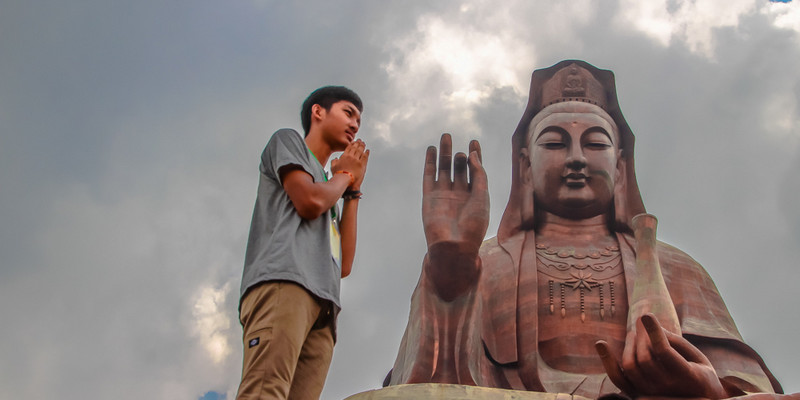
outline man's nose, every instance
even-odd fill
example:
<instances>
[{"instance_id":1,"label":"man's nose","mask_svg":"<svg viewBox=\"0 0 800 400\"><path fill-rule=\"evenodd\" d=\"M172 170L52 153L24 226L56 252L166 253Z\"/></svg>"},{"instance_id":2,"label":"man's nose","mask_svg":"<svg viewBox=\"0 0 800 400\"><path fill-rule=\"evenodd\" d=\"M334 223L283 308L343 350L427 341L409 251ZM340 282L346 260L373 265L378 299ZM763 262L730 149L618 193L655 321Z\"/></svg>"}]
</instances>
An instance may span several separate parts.
<instances>
[{"instance_id":1,"label":"man's nose","mask_svg":"<svg viewBox=\"0 0 800 400\"><path fill-rule=\"evenodd\" d=\"M567 167L573 169L580 169L586 166L586 160L583 151L583 149L580 143L572 142L568 148L568 152L566 162Z\"/></svg>"}]
</instances>

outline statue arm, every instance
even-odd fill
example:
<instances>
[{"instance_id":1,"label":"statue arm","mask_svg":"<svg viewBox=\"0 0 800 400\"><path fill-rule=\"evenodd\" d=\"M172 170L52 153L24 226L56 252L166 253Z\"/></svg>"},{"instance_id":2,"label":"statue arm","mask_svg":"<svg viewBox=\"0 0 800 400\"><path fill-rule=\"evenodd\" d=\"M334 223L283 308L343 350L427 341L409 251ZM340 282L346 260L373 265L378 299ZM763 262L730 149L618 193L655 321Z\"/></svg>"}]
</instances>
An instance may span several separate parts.
<instances>
[{"instance_id":1,"label":"statue arm","mask_svg":"<svg viewBox=\"0 0 800 400\"><path fill-rule=\"evenodd\" d=\"M713 282L701 265L682 251L663 243L659 243L659 257L664 277L680 320L682 335L675 335L662 328L660 321L648 315L637 321L636 328L629 332L622 358L618 361L601 342L597 346L610 379L625 392L637 396L673 397L699 396L709 398L726 398L755 392L772 393L782 391L757 353L743 342L733 321ZM678 371L668 376L663 376L670 371Z\"/></svg>"},{"instance_id":2,"label":"statue arm","mask_svg":"<svg viewBox=\"0 0 800 400\"><path fill-rule=\"evenodd\" d=\"M612 382L627 394L633 398L645 396L720 399L731 397L741 393L729 393L717 375L715 370L708 358L696 347L683 337L663 328L656 317L650 313L637 320L637 328L629 333L621 361L617 360L604 341L597 342L597 349L607 373Z\"/></svg>"}]
</instances>

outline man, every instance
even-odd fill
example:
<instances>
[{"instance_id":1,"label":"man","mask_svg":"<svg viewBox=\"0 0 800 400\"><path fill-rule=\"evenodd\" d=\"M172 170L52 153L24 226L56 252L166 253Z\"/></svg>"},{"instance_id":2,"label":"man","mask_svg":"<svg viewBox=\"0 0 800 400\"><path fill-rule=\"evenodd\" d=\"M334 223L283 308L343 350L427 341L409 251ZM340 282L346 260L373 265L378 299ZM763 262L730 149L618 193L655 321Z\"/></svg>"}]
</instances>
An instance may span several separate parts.
<instances>
[{"instance_id":1,"label":"man","mask_svg":"<svg viewBox=\"0 0 800 400\"><path fill-rule=\"evenodd\" d=\"M340 279L350 274L355 251L358 202L369 155L363 141L354 139L361 123L362 102L358 95L346 87L326 86L311 93L302 106L301 116L305 140L293 129L280 129L272 136L261 156L259 188L248 242L241 288L240 318L243 328L244 355L242 379L237 399L318 399L323 387L335 341L335 322L340 306ZM331 178L323 169L332 153L343 151L341 157L331 161ZM344 198L342 210L338 211L337 200Z\"/></svg>"}]
</instances>

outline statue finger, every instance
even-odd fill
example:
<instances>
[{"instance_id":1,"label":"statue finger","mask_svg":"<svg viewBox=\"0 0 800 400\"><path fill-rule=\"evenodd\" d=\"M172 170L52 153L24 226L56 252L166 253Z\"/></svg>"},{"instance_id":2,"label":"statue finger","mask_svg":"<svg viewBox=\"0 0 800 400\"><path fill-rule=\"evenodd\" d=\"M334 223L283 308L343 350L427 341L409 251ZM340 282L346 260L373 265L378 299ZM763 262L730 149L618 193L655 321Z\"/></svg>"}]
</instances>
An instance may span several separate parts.
<instances>
[{"instance_id":1,"label":"statue finger","mask_svg":"<svg viewBox=\"0 0 800 400\"><path fill-rule=\"evenodd\" d=\"M425 163L423 177L423 194L427 193L433 190L435 182L436 168L437 161L436 158L436 150L437 150L435 146L429 146L426 151Z\"/></svg>"},{"instance_id":2,"label":"statue finger","mask_svg":"<svg viewBox=\"0 0 800 400\"><path fill-rule=\"evenodd\" d=\"M664 331L661 326L651 313L642 317L637 320L637 330L639 333L636 339L636 361L639 373L649 383L651 387L659 383L668 381L670 373L674 373L676 370L668 368L664 368L668 365L673 365L673 354L668 354L672 350L667 342ZM647 393L656 393L654 390Z\"/></svg>"},{"instance_id":3,"label":"statue finger","mask_svg":"<svg viewBox=\"0 0 800 400\"><path fill-rule=\"evenodd\" d=\"M454 190L460 190L465 191L468 189L467 174L467 155L461 152L455 154L453 166L454 170L453 178L454 186Z\"/></svg>"},{"instance_id":4,"label":"statue finger","mask_svg":"<svg viewBox=\"0 0 800 400\"><path fill-rule=\"evenodd\" d=\"M469 144L469 153L475 152L477 153L478 161L482 162L482 156L481 147L479 141L475 140L471 140Z\"/></svg>"},{"instance_id":5,"label":"statue finger","mask_svg":"<svg viewBox=\"0 0 800 400\"><path fill-rule=\"evenodd\" d=\"M651 314L647 314L642 317L642 322L649 335L655 355L665 364L665 368L673 369L686 367L685 362L692 362L701 364L710 365L708 358L696 347L683 337L668 331L662 328L656 317Z\"/></svg>"},{"instance_id":6,"label":"statue finger","mask_svg":"<svg viewBox=\"0 0 800 400\"><path fill-rule=\"evenodd\" d=\"M627 333L622 356L621 364L623 368L628 367L628 369L632 369L635 365L636 349L636 329L634 328Z\"/></svg>"},{"instance_id":7,"label":"statue finger","mask_svg":"<svg viewBox=\"0 0 800 400\"><path fill-rule=\"evenodd\" d=\"M647 334L644 334L644 329L637 320L638 325L635 329L628 332L624 346L622 359L620 365L624 372L627 380L637 389L637 393L649 393L646 389L650 382L646 374L642 369L639 360L643 341L646 346L647 340Z\"/></svg>"},{"instance_id":8,"label":"statue finger","mask_svg":"<svg viewBox=\"0 0 800 400\"><path fill-rule=\"evenodd\" d=\"M634 386L629 382L624 373L624 372L616 358L611 353L606 342L602 340L595 342L596 350L601 359L603 365L610 380L621 390L630 396L635 396L636 392Z\"/></svg>"},{"instance_id":9,"label":"statue finger","mask_svg":"<svg viewBox=\"0 0 800 400\"><path fill-rule=\"evenodd\" d=\"M669 343L666 336L665 332L655 315L650 313L643 315L640 319L641 323L647 333L650 343L655 350L660 351L669 347Z\"/></svg>"},{"instance_id":10,"label":"statue finger","mask_svg":"<svg viewBox=\"0 0 800 400\"><path fill-rule=\"evenodd\" d=\"M442 187L442 186L449 187L451 173L452 155L452 139L450 134L445 133L441 137L439 151L439 157L438 164L439 170L437 182L437 186Z\"/></svg>"},{"instance_id":11,"label":"statue finger","mask_svg":"<svg viewBox=\"0 0 800 400\"><path fill-rule=\"evenodd\" d=\"M486 174L481 162L479 150L477 151L471 151L469 158L469 170L470 186L472 190L479 190L484 191L488 190L488 183Z\"/></svg>"}]
</instances>

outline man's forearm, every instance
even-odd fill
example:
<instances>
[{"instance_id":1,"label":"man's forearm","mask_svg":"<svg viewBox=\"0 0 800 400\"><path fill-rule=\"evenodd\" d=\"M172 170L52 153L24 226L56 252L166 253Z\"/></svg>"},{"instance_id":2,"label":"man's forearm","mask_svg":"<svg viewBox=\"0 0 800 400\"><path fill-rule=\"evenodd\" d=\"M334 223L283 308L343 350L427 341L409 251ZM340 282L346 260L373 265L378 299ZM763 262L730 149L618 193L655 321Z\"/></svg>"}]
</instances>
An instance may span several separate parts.
<instances>
[{"instance_id":1,"label":"man's forearm","mask_svg":"<svg viewBox=\"0 0 800 400\"><path fill-rule=\"evenodd\" d=\"M314 182L311 176L304 171L296 170L286 175L284 179L284 187L296 210L301 217L305 219L313 219L317 218L336 203L351 181L345 174L335 174L328 182Z\"/></svg>"},{"instance_id":2,"label":"man's forearm","mask_svg":"<svg viewBox=\"0 0 800 400\"><path fill-rule=\"evenodd\" d=\"M357 230L357 217L359 198L344 199L340 228L341 234L342 256L342 278L348 276L351 271L356 248Z\"/></svg>"}]
</instances>

